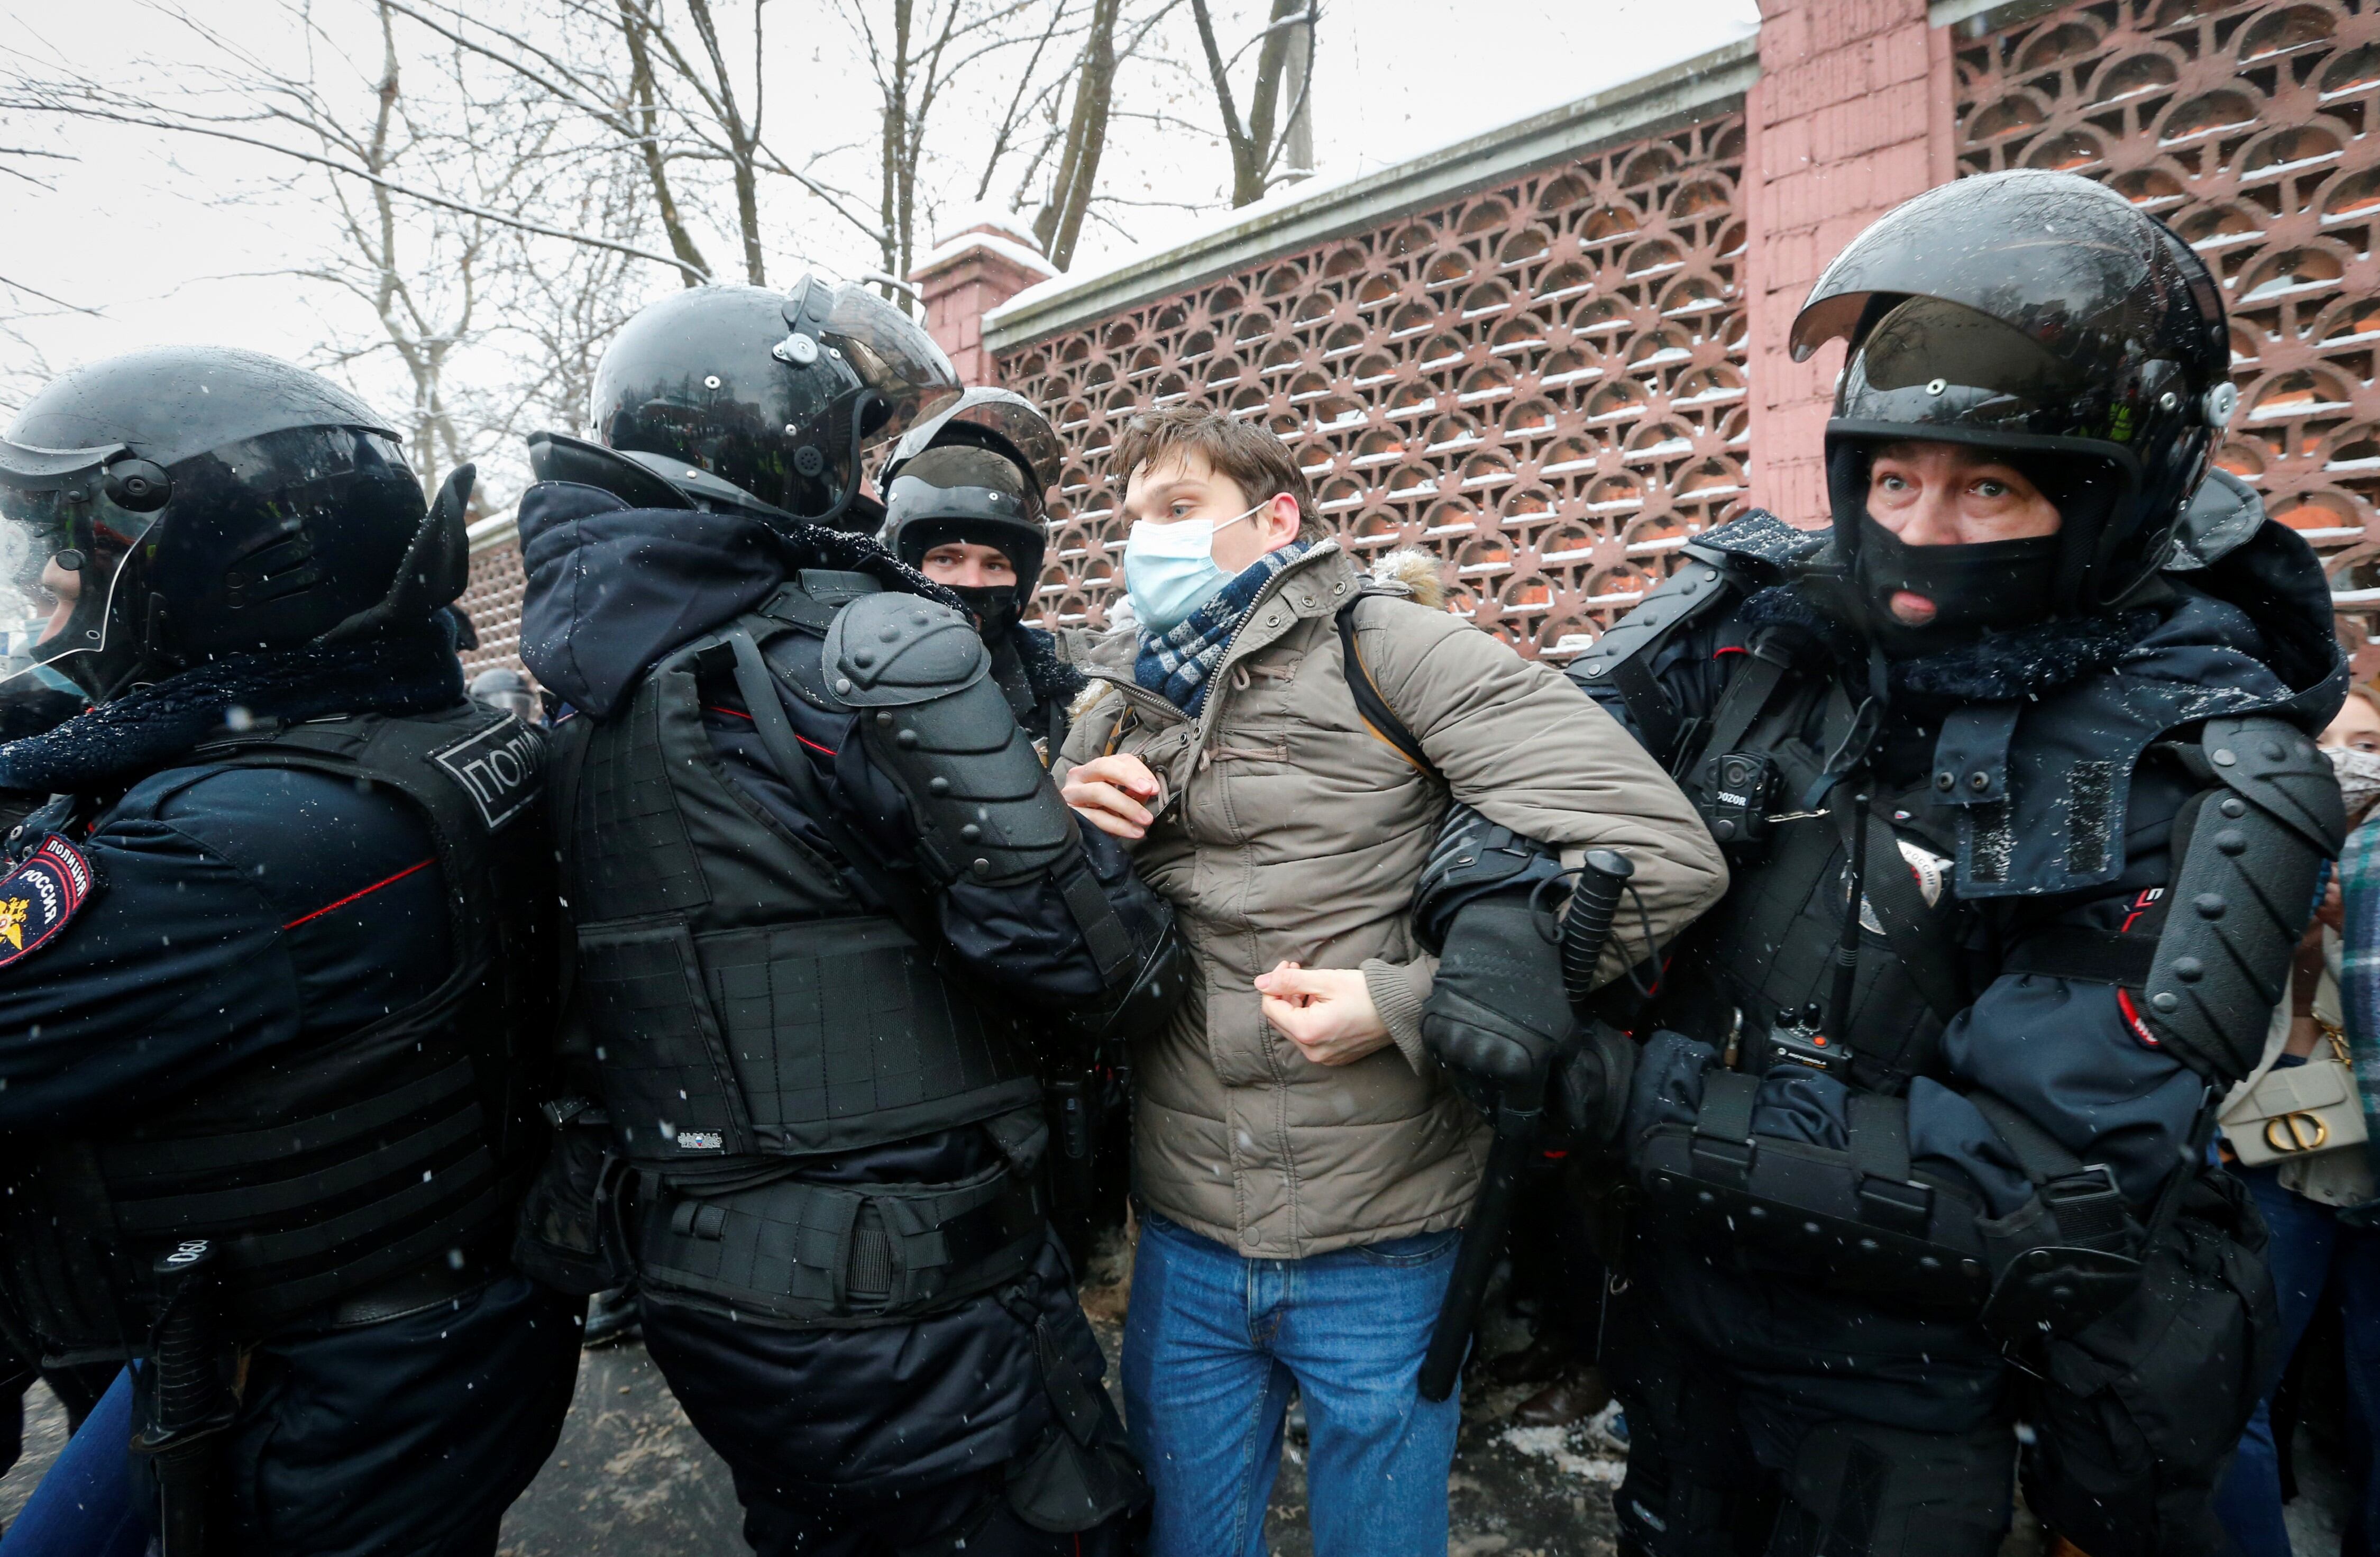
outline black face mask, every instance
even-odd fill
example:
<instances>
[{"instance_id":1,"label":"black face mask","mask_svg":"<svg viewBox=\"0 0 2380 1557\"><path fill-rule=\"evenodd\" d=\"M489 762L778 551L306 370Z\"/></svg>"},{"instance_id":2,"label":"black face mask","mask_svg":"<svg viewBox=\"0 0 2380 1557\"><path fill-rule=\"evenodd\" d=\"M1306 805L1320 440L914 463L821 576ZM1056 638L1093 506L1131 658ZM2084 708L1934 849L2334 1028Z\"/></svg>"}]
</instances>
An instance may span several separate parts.
<instances>
[{"instance_id":1,"label":"black face mask","mask_svg":"<svg viewBox=\"0 0 2380 1557\"><path fill-rule=\"evenodd\" d=\"M1911 547L1864 512L1858 518L1858 555L1854 578L1871 634L1890 659L1913 658L1972 641L1985 632L2028 625L2051 614L2062 547L2058 534L2010 541ZM1937 614L1922 627L1903 624L1889 609L1891 595L1904 590L1932 601Z\"/></svg>"},{"instance_id":2,"label":"black face mask","mask_svg":"<svg viewBox=\"0 0 2380 1557\"><path fill-rule=\"evenodd\" d=\"M1016 626L1021 618L1017 585L1002 586L949 586L975 617L979 633L988 643L995 641Z\"/></svg>"}]
</instances>

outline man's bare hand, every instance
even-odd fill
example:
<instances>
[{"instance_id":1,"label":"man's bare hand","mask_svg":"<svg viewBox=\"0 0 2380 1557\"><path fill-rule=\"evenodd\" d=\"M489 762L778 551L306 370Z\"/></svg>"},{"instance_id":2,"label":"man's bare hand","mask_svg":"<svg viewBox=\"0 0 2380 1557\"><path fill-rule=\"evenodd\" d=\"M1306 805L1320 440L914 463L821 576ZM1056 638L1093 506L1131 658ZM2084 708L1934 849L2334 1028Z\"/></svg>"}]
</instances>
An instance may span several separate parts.
<instances>
[{"instance_id":1,"label":"man's bare hand","mask_svg":"<svg viewBox=\"0 0 2380 1557\"><path fill-rule=\"evenodd\" d=\"M1162 785L1146 763L1135 755L1116 754L1093 759L1072 769L1062 790L1062 799L1089 823L1111 835L1129 841L1142 839L1154 819L1154 809L1161 802Z\"/></svg>"},{"instance_id":2,"label":"man's bare hand","mask_svg":"<svg viewBox=\"0 0 2380 1557\"><path fill-rule=\"evenodd\" d=\"M1305 1057L1318 1064L1339 1065L1359 1060L1391 1041L1360 970L1303 968L1286 960L1272 971L1257 976L1254 982L1262 996L1262 1012L1269 1023L1297 1045Z\"/></svg>"}]
</instances>

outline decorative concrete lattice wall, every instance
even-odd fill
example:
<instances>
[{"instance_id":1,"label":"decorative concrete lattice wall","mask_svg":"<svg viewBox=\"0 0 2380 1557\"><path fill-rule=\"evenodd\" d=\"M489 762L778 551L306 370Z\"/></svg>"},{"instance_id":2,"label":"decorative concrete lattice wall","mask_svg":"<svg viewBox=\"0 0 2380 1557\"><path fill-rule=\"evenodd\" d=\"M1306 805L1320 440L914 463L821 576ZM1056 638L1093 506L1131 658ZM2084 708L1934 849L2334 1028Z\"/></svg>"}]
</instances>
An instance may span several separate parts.
<instances>
[{"instance_id":1,"label":"decorative concrete lattice wall","mask_svg":"<svg viewBox=\"0 0 2380 1557\"><path fill-rule=\"evenodd\" d=\"M465 592L457 602L471 618L480 640L480 649L462 653L467 676L497 665L524 670L518 659L520 617L525 581L518 541L508 534L502 541L478 549L471 554Z\"/></svg>"},{"instance_id":2,"label":"decorative concrete lattice wall","mask_svg":"<svg viewBox=\"0 0 2380 1557\"><path fill-rule=\"evenodd\" d=\"M1144 407L1200 401L1263 420L1293 445L1312 479L1322 514L1360 553L1425 544L1453 565L1457 605L1528 652L1561 655L1580 650L1613 610L1633 602L1687 535L1720 521L1741 504L1747 441L1741 267L1747 245L1735 195L1743 152L1743 116L1737 112L1572 162L1288 258L1272 261L1011 352L999 361L1002 381L1048 408L1073 453L1058 497L1039 604L1054 622L1099 624L1121 586L1122 480L1103 457L1132 414Z\"/></svg>"},{"instance_id":3,"label":"decorative concrete lattice wall","mask_svg":"<svg viewBox=\"0 0 2380 1557\"><path fill-rule=\"evenodd\" d=\"M1958 47L1961 172L2046 166L2100 178L2173 225L2205 259L2225 285L2240 408L2218 461L2265 491L2270 511L2324 550L2347 607L2375 605L2365 527L2380 499L2380 387L2374 387L2375 347L2380 347L2380 9L2355 0L2240 4L2213 0L2096 0ZM2341 626L2358 643L2369 636L2369 621L2348 618Z\"/></svg>"}]
</instances>

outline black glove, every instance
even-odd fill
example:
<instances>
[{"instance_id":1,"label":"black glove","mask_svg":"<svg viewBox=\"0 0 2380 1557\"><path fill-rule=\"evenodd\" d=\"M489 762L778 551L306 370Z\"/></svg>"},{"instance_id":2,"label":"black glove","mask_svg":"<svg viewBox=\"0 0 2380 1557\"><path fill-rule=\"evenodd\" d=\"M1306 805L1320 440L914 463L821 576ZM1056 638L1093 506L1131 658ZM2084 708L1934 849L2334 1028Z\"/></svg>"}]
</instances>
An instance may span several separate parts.
<instances>
[{"instance_id":1,"label":"black glove","mask_svg":"<svg viewBox=\"0 0 2380 1557\"><path fill-rule=\"evenodd\" d=\"M1462 908L1450 928L1431 993L1424 1007L1420 1027L1424 1041L1462 1092L1487 1113L1501 1094L1530 1097L1542 1083L1556 1051L1569 1036L1574 1020L1562 989L1559 948L1542 935L1524 893L1510 893L1472 901Z\"/></svg>"}]
</instances>

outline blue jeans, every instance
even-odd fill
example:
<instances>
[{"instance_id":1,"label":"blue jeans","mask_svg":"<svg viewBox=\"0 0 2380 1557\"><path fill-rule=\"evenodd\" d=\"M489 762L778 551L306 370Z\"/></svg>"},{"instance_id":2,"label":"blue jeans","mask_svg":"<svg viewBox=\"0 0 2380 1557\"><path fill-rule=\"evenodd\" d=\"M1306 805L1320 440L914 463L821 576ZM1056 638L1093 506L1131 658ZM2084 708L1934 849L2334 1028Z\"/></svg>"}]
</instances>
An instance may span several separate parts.
<instances>
[{"instance_id":1,"label":"blue jeans","mask_svg":"<svg viewBox=\"0 0 2380 1557\"><path fill-rule=\"evenodd\" d=\"M1293 1381L1302 1396L1309 1429L1308 1502L1317 1557L1444 1557L1449 1540L1448 1483L1460 1418L1460 1393L1435 1405L1418 1398L1417 1374L1452 1268L1457 1231L1422 1235L1295 1260L1250 1259L1154 1215L1143 1214L1124 1338L1122 1373L1129 1435L1156 1494L1148 1557L1265 1557L1264 1520L1281 1454L1285 1410Z\"/></svg>"},{"instance_id":2,"label":"blue jeans","mask_svg":"<svg viewBox=\"0 0 2380 1557\"><path fill-rule=\"evenodd\" d=\"M2274 1282L2282 1322L2280 1361L2287 1366L2330 1282L2336 1281L2344 1318L2346 1377L2352 1463L2348 1469L2355 1492L2341 1548L2348 1557L2380 1557L2380 1465L2375 1465L2374 1426L2380 1421L2380 1231L2340 1223L2332 1209L2280 1186L2277 1168L2235 1167L2230 1170L2247 1184L2271 1233L2265 1259ZM2243 1557L2292 1557L2282 1513L2277 1458L2270 1420L2270 1396L2260 1402L2240 1440L2233 1464L2216 1492L2216 1511Z\"/></svg>"},{"instance_id":3,"label":"blue jeans","mask_svg":"<svg viewBox=\"0 0 2380 1557\"><path fill-rule=\"evenodd\" d=\"M137 1557L148 1547L151 1533L137 1502L127 1445L131 1434L133 1413L131 1373L122 1370L44 1475L19 1516L0 1539L0 1552L8 1557Z\"/></svg>"}]
</instances>

